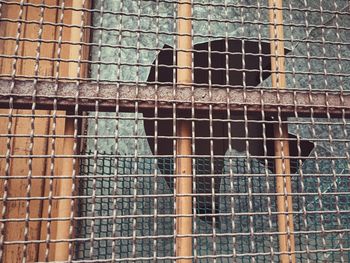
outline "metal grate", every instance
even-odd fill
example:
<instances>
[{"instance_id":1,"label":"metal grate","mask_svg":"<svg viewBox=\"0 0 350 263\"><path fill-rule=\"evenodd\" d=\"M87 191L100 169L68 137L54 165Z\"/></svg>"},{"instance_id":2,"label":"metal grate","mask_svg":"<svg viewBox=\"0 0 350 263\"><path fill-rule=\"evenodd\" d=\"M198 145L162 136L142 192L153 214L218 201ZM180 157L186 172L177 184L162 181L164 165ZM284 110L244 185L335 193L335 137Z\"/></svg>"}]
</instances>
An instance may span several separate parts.
<instances>
[{"instance_id":1,"label":"metal grate","mask_svg":"<svg viewBox=\"0 0 350 263\"><path fill-rule=\"evenodd\" d=\"M349 1L271 0L267 1L143 0L132 1L118 0L0 0L0 261L5 262L269 262L350 262L350 191L349 119L350 115L350 31Z\"/></svg>"},{"instance_id":2,"label":"metal grate","mask_svg":"<svg viewBox=\"0 0 350 263\"><path fill-rule=\"evenodd\" d=\"M245 255L239 260L244 262L249 261L251 250L250 241L254 241L259 254L255 259L260 262L278 261L278 256L271 257L270 253L271 247L278 252L278 239L271 242L267 237L271 229L276 230L276 203L273 197L269 202L265 187L267 183L271 186L270 192L275 193L275 178L262 176L265 172L264 167L257 161L251 161L252 172L248 173L246 159L232 158L231 166L226 162L222 174L214 175L221 178L220 187L220 224L216 225L217 235L216 240L218 248L218 254L225 255L232 254L235 249L237 254ZM113 203L112 199L115 180L114 174L115 160L107 153L101 153L98 163L95 195L100 197L95 199L96 212L93 216L91 199L81 202L79 213L91 217L80 222L77 232L82 237L87 237L91 235L91 221L95 217L99 217L95 222L96 226L95 231L99 240L93 243L94 247L94 257L101 259L110 259L113 252L112 241L107 238L112 231L113 221L122 237L131 237L133 231L129 217L120 218L115 221L111 217L113 209ZM152 173L152 159L143 158L138 160L139 175L143 175L138 180L139 195L143 195L138 202L138 208L141 214L150 216L137 218L136 230L139 236L151 236L154 231L154 218L152 214L154 209L153 194L153 185L157 180L159 197L157 208L160 215L172 214L173 208L173 197L171 189L164 178L155 179ZM130 177L134 160L130 158L118 158L118 173L119 177L117 185L118 199L116 206L125 215L131 214L132 208L132 197L133 181ZM159 257L174 256L171 250L173 243L171 224L172 220L166 217L161 217L156 220L158 235L163 236L156 248ZM317 190L315 178L310 176L304 180L304 192L308 193L306 209L311 212L308 216L308 224L311 232L318 229L317 215L318 197L314 195ZM198 233L206 235L196 237L197 241L197 254L204 256L210 254L213 245L212 230L212 223L209 219L202 220L197 217L196 221ZM321 200L326 210L331 210L335 200L329 193L334 191L332 179L325 177L321 179L322 192L326 195ZM136 245L136 257L152 258L153 245L151 239L142 239ZM303 205L300 197L296 195L293 199L293 210L299 213L294 217L295 231L301 231L305 228L301 211ZM132 258L132 239L119 240L115 252L123 258ZM256 234L252 238L249 234L249 216L248 176L251 176L252 209L258 215L254 215L254 230ZM92 240L84 240L77 244L77 258L82 259L88 258ZM91 196L93 191L93 178L89 177L80 182L81 196ZM337 233L326 233L325 239L333 249L339 248L338 237ZM83 174L89 175L93 174L94 161L89 159L79 167ZM325 217L324 227L333 230L336 226L336 219L333 213L327 213ZM346 193L349 182L348 177L339 177L337 181L338 191ZM317 233L310 234L309 243L315 249L323 249ZM301 234L296 239L296 246L299 251L305 249L305 236ZM299 176L293 176L292 183L295 193L300 193L301 189ZM327 260L334 262L339 261L339 251L332 251L327 254ZM347 196L338 201L342 211L349 210L349 201ZM322 253L313 253L311 257L312 261L324 260ZM301 254L297 256L298 263L307 260L307 255ZM203 170L203 160L198 160L197 172ZM349 214L342 214L341 218L342 222L349 222ZM231 262L232 258L222 256L219 262ZM265 209L270 204L273 215L269 217ZM231 207L236 211L234 217L234 229L232 225ZM232 179L227 177L230 167L235 175ZM350 240L348 234L343 241L348 247ZM349 260L349 251L343 254L345 260ZM197 188L203 187L200 180L197 180ZM330 171L330 162L324 164ZM169 174L169 171L160 171L161 174ZM227 234L236 235L234 244L232 236ZM170 163L172 160L164 160Z\"/></svg>"}]
</instances>

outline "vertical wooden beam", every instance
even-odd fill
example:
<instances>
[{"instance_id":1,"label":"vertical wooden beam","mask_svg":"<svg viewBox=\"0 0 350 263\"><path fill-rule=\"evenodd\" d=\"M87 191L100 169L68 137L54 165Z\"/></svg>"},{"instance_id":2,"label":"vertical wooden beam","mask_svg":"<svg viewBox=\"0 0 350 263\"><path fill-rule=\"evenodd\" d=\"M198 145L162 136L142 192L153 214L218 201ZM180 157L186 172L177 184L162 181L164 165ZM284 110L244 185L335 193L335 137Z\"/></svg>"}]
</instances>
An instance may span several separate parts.
<instances>
[{"instance_id":1,"label":"vertical wooden beam","mask_svg":"<svg viewBox=\"0 0 350 263\"><path fill-rule=\"evenodd\" d=\"M53 257L54 245L52 241L56 232L56 228L57 224L53 221L44 220L44 218L53 218L57 217L57 211L58 209L57 200L52 200L52 197L55 197L59 195L59 189L61 181L57 179L45 179L43 198L47 198L43 202L42 216L43 220L42 219L41 224L40 239L42 242L46 240L49 243L40 243L39 248L38 262L45 262L47 257L51 262ZM52 155L52 146L54 147L54 154L63 154L64 145L65 141L61 136L65 134L66 124L65 119L56 119L55 123L52 118L51 120L49 129L49 133L53 131L53 126L55 125L55 131L56 137L54 140L54 145L52 145L52 139L48 142L48 149L47 153ZM52 164L50 159L47 160L47 164L46 175L57 175L62 174L62 167L64 164L64 159L54 157ZM66 112L58 111L57 114L63 116L64 116ZM52 174L51 169L54 169Z\"/></svg>"},{"instance_id":2,"label":"vertical wooden beam","mask_svg":"<svg viewBox=\"0 0 350 263\"><path fill-rule=\"evenodd\" d=\"M31 127L31 111L14 109L11 113L16 114L28 115L28 117L13 117L11 130L8 134L9 117L0 117L0 135L6 135L25 135L25 137L12 137L10 141L10 155L28 155L28 158L10 158L9 176L7 180L0 179L0 191L1 199L4 195L4 183L7 182L7 197L27 197L28 188L30 197L48 197L49 191L49 179L11 179L11 175L28 177L30 173L29 166L29 144L33 143L32 155L40 155L51 154L51 142L52 138L42 137L30 139ZM18 55L36 57L38 42L34 41L23 41L22 38L38 39L40 30L42 30L42 40L58 40L58 27L53 24L60 22L61 12L55 9L39 7L43 0L33 0L25 1L39 6L19 6L21 0L17 0L17 5L3 3L1 7L1 17L16 20L30 21L34 20L49 23L44 25L22 22L0 21L0 36L16 38L19 31L19 42ZM7 201L4 215L5 219L24 219L18 222L5 222L2 241L24 241L26 236L27 241L45 240L47 236L47 221L32 221L25 223L24 218L37 219L46 218L48 214L48 201L32 200L28 202L24 199ZM29 243L26 248L22 243L2 246L0 256L3 262L25 262L45 261L46 244ZM68 139L56 138L55 143L56 147L55 154L71 155L73 151L72 142L74 143L74 121L69 120L65 126L65 119L57 119L55 131L58 138L65 133L72 136ZM34 135L49 135L52 129L53 121L51 115L53 111L42 111L36 110L35 115L45 114L51 117L44 118L34 118ZM35 76L36 60L18 58L16 62L16 75ZM50 159L40 158L33 158L31 172L32 176L50 175ZM55 179L53 185L53 196L71 195L72 179ZM54 160L55 175L73 175L72 158ZM39 60L37 72L39 76L56 77L56 62L51 61ZM61 62L58 71L59 77L76 77L78 72L78 62ZM50 231L51 232L50 240L55 239L66 238L67 220L56 223L51 223ZM61 58L78 60L80 46L67 43L61 46ZM58 44L42 42L40 49L40 57L53 58L57 57ZM80 28L72 28L64 27L62 41L80 42ZM12 56L15 54L16 40L0 40L0 54ZM63 23L81 25L81 11L65 10ZM65 217L66 206L70 199L52 202L53 217ZM68 253L64 242L48 251L50 260L64 258ZM0 74L12 75L13 58L0 58ZM0 137L0 154L5 155L7 151L7 137ZM81 8L83 0L65 0L66 6ZM6 159L0 158L0 174L4 176L6 168ZM61 0L46 0L45 4L49 6L61 6ZM88 71L86 63L80 67L80 77L86 76ZM87 59L89 49L84 46L80 57ZM1 109L0 113L6 115L11 112L7 109ZM89 37L85 29L83 41L88 41ZM85 0L85 7L89 6L90 0ZM63 111L57 111L57 115L65 115ZM4 204L0 202L1 212ZM30 181L30 188L27 187Z\"/></svg>"},{"instance_id":3,"label":"vertical wooden beam","mask_svg":"<svg viewBox=\"0 0 350 263\"><path fill-rule=\"evenodd\" d=\"M192 197L189 195L192 194L192 172L191 157L177 157L176 164L176 175L178 175L176 182L176 211L178 215L184 215L182 216L178 216L176 222L176 235L186 235L183 237L176 237L176 257L191 257L193 252L192 249ZM177 76L178 88L181 88L181 85L192 85L192 56L191 52L192 48L192 38L191 34L192 30L192 24L191 20L192 12L191 0L180 0L178 4L178 27L177 48L179 49L177 52ZM177 156L182 155L191 155L191 121L177 121L177 136L178 136L176 152ZM192 259L178 259L177 262L192 262Z\"/></svg>"},{"instance_id":4,"label":"vertical wooden beam","mask_svg":"<svg viewBox=\"0 0 350 263\"><path fill-rule=\"evenodd\" d=\"M73 175L78 173L78 167L79 159L74 159L73 155L78 154L79 146L78 138L79 130L79 121L72 118L66 118L65 129L64 135L68 136L64 139L62 154L68 157L61 160L62 164L55 178L54 195L60 197L68 196L68 198L58 200L53 204L54 213L54 217L58 219L52 224L52 240L72 239L74 223L70 219L74 212L75 202L72 198L74 194L75 183ZM75 79L87 76L87 64L82 64L79 60L88 59L88 49L80 44L81 41L88 42L89 38L88 32L79 26L89 24L89 14L78 9L90 8L90 0L71 0L66 1L67 7L73 7L78 10L66 10L64 14L64 24L69 25L75 25L75 27L65 27L63 30L63 41L67 41L71 43L62 45L62 58L67 59L74 60L74 62L61 62L59 76ZM71 242L67 241L61 241L54 244L49 253L49 259L53 261L64 261L71 260L73 250ZM59 178L64 175L67 178ZM74 114L79 114L79 112L74 112Z\"/></svg>"},{"instance_id":5,"label":"vertical wooden beam","mask_svg":"<svg viewBox=\"0 0 350 263\"><path fill-rule=\"evenodd\" d=\"M53 162L54 166L54 180L47 179L45 185L45 192L44 196L48 198L43 204L43 218L52 218L57 219L50 222L46 221L42 221L41 230L41 240L46 240L49 244L41 243L39 251L39 261L47 261L68 260L71 255L69 253L70 242L56 242L56 240L65 239L69 239L75 232L71 233L73 222L64 218L69 218L73 212L71 204L72 200L69 196L74 195L73 188L75 182L73 178L62 178L62 176L68 177L78 173L79 169L79 160L75 159L75 168L73 156L66 158L55 158ZM71 44L81 42L88 43L90 39L89 30L80 28L80 24L88 25L90 22L90 15L87 11L82 15L80 8L90 8L91 4L91 0L65 0L65 8L73 7L79 10L56 10L59 19L63 13L62 42L66 42L56 46L56 51L55 56L57 57L60 48L60 59L77 61L60 61L58 74L60 78L68 78L87 77L88 71L88 64L84 63L79 64L78 59L87 60L89 56L89 47L78 44ZM77 136L80 131L80 122L78 122L77 129L78 134L74 134L75 130L74 118L66 118L62 124L56 127L56 133L57 137L54 142L55 154L70 156L80 152L75 152L74 145L79 143ZM56 40L59 39L58 31L60 26L56 26L57 29ZM68 199L56 199L61 196L68 196ZM48 153L51 154L52 148L50 143ZM52 173L48 164L47 174ZM62 139L61 135L68 135L68 138ZM57 6L62 6L62 0L60 0ZM64 115L65 113L57 111L57 114ZM74 27L69 27L69 25L74 25ZM73 206L76 207L75 200ZM60 19L56 22L61 23ZM53 124L51 123L50 131Z\"/></svg>"},{"instance_id":6,"label":"vertical wooden beam","mask_svg":"<svg viewBox=\"0 0 350 263\"><path fill-rule=\"evenodd\" d=\"M13 110L13 114L27 115L29 117L12 117L12 124L11 135L25 135L25 137L13 137L10 142L10 154L15 155L24 155L28 157L10 159L9 176L7 183L7 197L17 198L30 197L43 197L44 179L29 178L28 176L41 176L46 174L46 158L32 158L32 166L29 170L30 154L37 155L43 155L47 153L47 138L41 137L29 138L32 131L31 124L33 120L35 135L47 135L50 122L50 118L30 118L32 111L24 110ZM22 221L16 222L7 221L4 227L4 241L37 241L40 236L40 221L23 222L24 220L41 218L42 206L42 200L17 200L7 201L4 217L8 219L22 219ZM9 22L1 22L0 36L20 38L19 42L18 55L36 57L37 53L38 42L23 41L23 38L38 39L40 30L43 30L41 35L42 39L46 39L55 34L54 26L7 21ZM2 17L19 20L21 12L21 19L31 21L31 20L40 21L44 15L47 22L56 22L56 13L51 10L43 10L39 7L11 5L2 3ZM2 262L8 262L37 261L38 251L38 244L30 243L26 246L20 243L2 246ZM16 75L35 76L35 72L36 60L18 58L16 62ZM0 40L0 53L11 56L15 55L16 40ZM41 76L53 76L53 63L40 61L37 73ZM1 74L12 74L12 68L13 58L0 58L0 65ZM48 44L45 49L41 43L40 56L45 57L52 57L54 50L54 44ZM0 134L8 134L7 127L9 118L0 118ZM0 144L0 154L5 154L7 150L6 142L8 138L4 138ZM3 158L0 163L1 176L5 174L6 162ZM49 115L51 111L41 111L35 110L35 114L42 115ZM1 197L3 197L4 186L5 180L0 180ZM22 176L28 178L22 179L12 179L11 176ZM2 109L1 114L9 114L9 109ZM31 0L30 3L41 4L41 0ZM49 0L47 5L55 5L56 1ZM32 153L28 150L32 142Z\"/></svg>"},{"instance_id":7,"label":"vertical wooden beam","mask_svg":"<svg viewBox=\"0 0 350 263\"><path fill-rule=\"evenodd\" d=\"M71 238L71 231L72 223L70 219L72 211L72 207L71 202L73 201L69 198L73 193L73 178L57 178L57 185L56 183L57 190L57 197L66 197L66 199L62 199L58 200L55 207L56 211L57 222L56 220L52 238L53 240L66 239ZM66 119L65 130L65 135L73 136L64 140L63 149L62 155L69 156L74 154L74 147L76 143L75 138L74 140L75 130L74 119ZM52 255L52 261L65 261L69 259L70 253L69 247L70 243L66 241L57 243L53 246ZM63 176L67 177L71 176L76 168L74 165L74 160L71 156L66 158L62 159L63 163L62 168L57 176ZM62 219L67 218L69 219Z\"/></svg>"},{"instance_id":8,"label":"vertical wooden beam","mask_svg":"<svg viewBox=\"0 0 350 263\"><path fill-rule=\"evenodd\" d=\"M279 241L279 250L282 254L280 256L280 262L283 263L296 262L295 253L294 225L293 222L293 204L291 195L291 173L289 155L289 143L286 139L288 136L288 125L279 123L274 125L274 137L278 139L274 143L275 156L280 158L275 158L276 187L276 191L279 195L277 197L277 210L279 213L277 217L278 221ZM270 28L271 48L271 63L272 77L272 86L276 88L286 88L285 68L283 23L282 0L269 0L269 12Z\"/></svg>"}]
</instances>

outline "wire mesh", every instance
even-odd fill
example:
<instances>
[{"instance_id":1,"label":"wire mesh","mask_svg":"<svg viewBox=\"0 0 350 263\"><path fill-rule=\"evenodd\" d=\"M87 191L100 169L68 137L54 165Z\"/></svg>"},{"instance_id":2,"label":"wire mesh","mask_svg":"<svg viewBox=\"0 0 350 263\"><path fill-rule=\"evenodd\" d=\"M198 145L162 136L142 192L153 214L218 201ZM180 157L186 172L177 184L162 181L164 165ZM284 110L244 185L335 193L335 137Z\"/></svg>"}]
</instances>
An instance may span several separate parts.
<instances>
[{"instance_id":1,"label":"wire mesh","mask_svg":"<svg viewBox=\"0 0 350 263\"><path fill-rule=\"evenodd\" d=\"M268 237L277 230L276 206L275 197L270 200L265 188L266 183L271 185L271 196L275 191L275 177L267 178L263 176L265 169L258 161L251 162L252 172L248 175L246 160L242 158L234 158L231 164L225 163L223 173L215 176L221 176L220 189L220 224L216 226L218 233L217 242L219 255L228 255L220 260L228 263L233 259L228 256L234 252L242 255L240 261L249 261L251 250L250 243L252 238L257 245L257 261L262 262L278 261L277 254L271 258L270 249L278 251L278 241L275 237L272 241ZM100 222L96 231L100 240L94 243L94 257L101 259L111 258L112 250L112 241L107 238L112 230L113 219L109 217L113 209L108 198L113 198L114 170L114 158L110 157L108 153L104 153L98 160L98 175L101 176L97 181L96 205ZM153 187L155 178L151 175L153 163L151 159L141 158L139 162L139 173L145 176L139 179L140 189L140 198L139 207L140 213L147 216L137 218L137 232L140 237L152 236L154 218L152 214L154 209L153 198ZM157 225L158 235L162 237L157 250L158 257L175 256L169 252L173 246L172 229L168 229L172 222L170 218L162 216L172 213L174 201L171 188L163 178L158 178L158 209L162 217L157 219ZM118 159L118 188L120 192L117 206L119 210L123 211L122 215L127 215L131 213L132 179L127 175L131 174L133 158ZM309 243L315 250L323 248L317 232L318 227L317 218L318 197L314 196L316 180L312 176L305 180L304 192L310 194L307 198L307 209L311 214L307 216L310 234ZM305 250L306 242L303 232L304 226L300 193L300 177L296 176L292 179L294 192L293 203L297 251ZM211 235L212 222L208 220L203 221L197 218L198 234L203 234L197 237L198 247L197 254L204 257L209 254L212 248L213 239ZM77 232L81 236L89 236L91 215L91 199L83 202L79 212L90 217L81 221ZM321 183L324 187L321 192L325 194L322 200L325 209L330 211L335 201L334 195L330 194L334 190L332 180L324 176ZM252 178L251 186L253 195L252 199L254 215L254 223L255 233L253 237L249 236L248 182L247 175ZM152 259L152 239L143 239L137 247L137 257ZM117 247L118 253L124 258L131 258L132 252L132 239L119 240ZM114 222L121 236L130 237L133 233L127 216ZM77 253L79 260L88 257L91 244L90 240L80 242L77 246ZM81 184L81 196L90 196L92 192L92 178L86 178ZM339 246L338 234L330 232L325 235L326 242L333 248ZM337 223L333 213L326 213L325 228L332 229ZM349 182L347 177L340 177L337 181L339 192L346 191ZM81 166L82 173L88 175L92 173L93 165L92 161L88 161ZM339 252L333 251L327 254L327 260L334 262L339 261ZM341 210L349 210L348 203L348 197L344 196L340 202ZM311 254L310 260L316 262L324 259L321 252ZM234 179L223 175L229 171L230 165L235 175ZM307 255L301 254L297 257L299 263L307 260ZM341 217L342 222L348 222L349 216L345 212ZM231 209L232 205L236 212L234 216L234 229L232 225L232 218ZM197 171L202 171L203 160L199 160ZM266 209L269 204L272 208L270 217ZM343 241L346 247L349 243L348 235ZM344 254L344 259L349 260L349 251ZM205 187L199 180L197 188ZM164 174L170 174L166 171L160 172ZM234 243L233 235L237 236ZM208 258L200 261L210 261ZM168 163L172 160L163 160Z\"/></svg>"},{"instance_id":2,"label":"wire mesh","mask_svg":"<svg viewBox=\"0 0 350 263\"><path fill-rule=\"evenodd\" d=\"M350 257L349 178L350 172L349 135L350 98L349 87L349 1L272 0L268 1L142 0L133 1L113 0L0 0L0 262L150 262L348 262Z\"/></svg>"}]
</instances>

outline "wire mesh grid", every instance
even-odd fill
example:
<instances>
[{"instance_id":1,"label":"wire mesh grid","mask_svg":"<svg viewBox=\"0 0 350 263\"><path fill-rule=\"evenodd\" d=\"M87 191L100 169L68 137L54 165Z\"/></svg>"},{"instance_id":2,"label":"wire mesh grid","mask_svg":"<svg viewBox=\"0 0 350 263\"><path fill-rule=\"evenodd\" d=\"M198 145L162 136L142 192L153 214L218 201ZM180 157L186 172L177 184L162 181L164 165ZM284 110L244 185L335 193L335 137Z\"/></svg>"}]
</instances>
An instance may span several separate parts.
<instances>
[{"instance_id":1,"label":"wire mesh grid","mask_svg":"<svg viewBox=\"0 0 350 263\"><path fill-rule=\"evenodd\" d=\"M150 262L346 262L350 261L349 174L350 169L349 138L350 95L349 2L344 0L323 1L291 0L248 1L140 0L135 1L111 0L0 0L0 257L2 262Z\"/></svg>"}]
</instances>

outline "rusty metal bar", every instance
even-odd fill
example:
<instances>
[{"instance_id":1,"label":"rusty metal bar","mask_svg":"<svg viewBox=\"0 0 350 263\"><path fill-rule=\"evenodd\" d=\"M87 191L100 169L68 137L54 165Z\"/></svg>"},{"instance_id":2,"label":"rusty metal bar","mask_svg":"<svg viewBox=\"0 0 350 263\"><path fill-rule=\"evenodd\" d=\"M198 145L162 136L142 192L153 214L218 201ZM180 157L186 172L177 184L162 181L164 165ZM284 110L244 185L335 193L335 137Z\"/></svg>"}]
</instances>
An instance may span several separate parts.
<instances>
[{"instance_id":1,"label":"rusty metal bar","mask_svg":"<svg viewBox=\"0 0 350 263\"><path fill-rule=\"evenodd\" d=\"M229 107L233 111L243 111L243 104L247 105L248 112L261 112L261 99L265 102L264 109L265 113L277 114L279 106L282 116L290 116L295 117L295 109L300 117L310 116L310 110L313 109L315 117L327 117L327 110L333 117L342 117L343 111L346 117L350 117L350 93L346 92L330 91L314 90L269 89L263 88L248 89L244 91L240 89L231 89L228 95L226 89L212 88L212 98L209 100L209 89L204 87L196 88L192 92L191 87L184 87L178 89L174 98L173 93L173 86L158 86L158 107L172 109L172 103L177 103L177 109L191 109L191 95L194 100L194 106L198 109L208 110L208 104L212 104L214 110L227 110L227 95L229 96L230 103ZM46 81L40 81L34 86L33 81L17 80L11 94L11 80L0 80L0 108L9 108L9 98L12 97L14 108L31 108L33 91L36 90L36 103L38 109L52 109L55 97L57 101L57 109L74 110L76 101L76 93L79 92L79 109L84 110L95 110L95 101L99 99L99 108L103 111L115 111L117 103L121 111L134 111L135 101L139 101L139 108L154 108L156 95L156 89L154 85L139 85L137 95L134 85L99 84L99 90L97 94L97 83L81 83L78 88L75 83L60 82L56 94L55 89L55 83ZM118 91L119 96L117 101L115 95ZM244 93L248 94L244 101Z\"/></svg>"}]
</instances>

